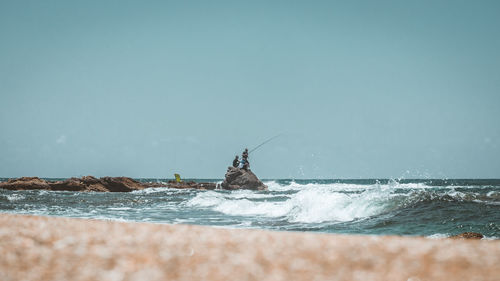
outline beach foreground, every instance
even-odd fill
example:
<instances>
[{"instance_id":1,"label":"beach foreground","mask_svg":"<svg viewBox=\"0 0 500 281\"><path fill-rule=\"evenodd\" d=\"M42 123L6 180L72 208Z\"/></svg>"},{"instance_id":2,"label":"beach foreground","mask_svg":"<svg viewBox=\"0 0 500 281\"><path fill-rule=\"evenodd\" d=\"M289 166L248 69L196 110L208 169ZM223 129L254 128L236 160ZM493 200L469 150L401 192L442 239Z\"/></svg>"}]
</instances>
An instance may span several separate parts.
<instances>
[{"instance_id":1,"label":"beach foreground","mask_svg":"<svg viewBox=\"0 0 500 281\"><path fill-rule=\"evenodd\" d=\"M500 275L500 241L480 240L432 239L415 237L338 235L324 234L281 232L258 230L224 229L211 227L184 225L167 225L34 216L0 214L0 280L226 280L497 280Z\"/></svg>"}]
</instances>

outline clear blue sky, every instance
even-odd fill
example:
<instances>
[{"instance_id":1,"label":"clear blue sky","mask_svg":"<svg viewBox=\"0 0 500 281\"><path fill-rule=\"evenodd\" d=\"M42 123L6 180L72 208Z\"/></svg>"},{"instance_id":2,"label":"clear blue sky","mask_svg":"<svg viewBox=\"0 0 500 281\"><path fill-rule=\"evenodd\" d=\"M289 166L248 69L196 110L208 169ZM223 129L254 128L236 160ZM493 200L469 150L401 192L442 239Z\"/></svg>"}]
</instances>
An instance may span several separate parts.
<instances>
[{"instance_id":1,"label":"clear blue sky","mask_svg":"<svg viewBox=\"0 0 500 281\"><path fill-rule=\"evenodd\" d=\"M222 178L234 155L246 147L251 148L279 132L284 134L250 155L253 172L265 178L500 178L500 1L119 1L48 1L0 1L0 177L37 176L47 177L94 176L171 177L175 171L186 177Z\"/></svg>"}]
</instances>

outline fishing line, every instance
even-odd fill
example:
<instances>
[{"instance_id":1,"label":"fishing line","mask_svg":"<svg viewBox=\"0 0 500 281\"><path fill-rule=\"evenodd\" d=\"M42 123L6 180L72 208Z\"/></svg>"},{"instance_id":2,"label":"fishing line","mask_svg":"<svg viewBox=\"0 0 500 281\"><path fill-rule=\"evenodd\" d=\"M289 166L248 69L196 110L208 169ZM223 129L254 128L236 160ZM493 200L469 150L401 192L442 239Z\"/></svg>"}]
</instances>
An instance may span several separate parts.
<instances>
[{"instance_id":1,"label":"fishing line","mask_svg":"<svg viewBox=\"0 0 500 281\"><path fill-rule=\"evenodd\" d=\"M276 138L277 138L277 137L282 135L282 133L279 134L274 136L268 139L251 150L250 149L249 154L262 146L267 143Z\"/></svg>"}]
</instances>

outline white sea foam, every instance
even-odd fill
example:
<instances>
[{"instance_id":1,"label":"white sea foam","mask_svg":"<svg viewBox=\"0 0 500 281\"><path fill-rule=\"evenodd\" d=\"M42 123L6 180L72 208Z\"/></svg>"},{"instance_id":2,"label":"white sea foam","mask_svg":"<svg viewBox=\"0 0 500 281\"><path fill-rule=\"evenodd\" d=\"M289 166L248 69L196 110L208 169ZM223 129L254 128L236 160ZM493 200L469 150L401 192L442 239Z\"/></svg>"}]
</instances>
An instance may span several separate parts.
<instances>
[{"instance_id":1,"label":"white sea foam","mask_svg":"<svg viewBox=\"0 0 500 281\"><path fill-rule=\"evenodd\" d=\"M283 202L271 202L261 201L255 202L241 197L242 193L237 191L234 196L231 194L225 194L212 191L209 191L200 193L192 199L187 202L187 206L202 207L210 207L214 210L220 212L230 215L238 215L242 216L253 215L257 215L271 217L275 217L284 216L289 210L284 208Z\"/></svg>"},{"instance_id":2,"label":"white sea foam","mask_svg":"<svg viewBox=\"0 0 500 281\"><path fill-rule=\"evenodd\" d=\"M266 182L265 183L270 191L285 191L302 190L306 189L327 188L334 189L339 191L356 190L364 189L373 187L374 186L366 185L340 183L322 184L314 183L300 184L293 181L289 184L285 185L280 184L274 181Z\"/></svg>"},{"instance_id":3,"label":"white sea foam","mask_svg":"<svg viewBox=\"0 0 500 281\"><path fill-rule=\"evenodd\" d=\"M256 193L255 191L249 190L237 190L232 192L231 193L231 194L226 196L237 199L242 199L246 198L248 199L271 198L275 197L275 195L262 193Z\"/></svg>"},{"instance_id":4,"label":"white sea foam","mask_svg":"<svg viewBox=\"0 0 500 281\"><path fill-rule=\"evenodd\" d=\"M6 196L7 199L12 202L21 200L25 199L25 196L20 194L11 194Z\"/></svg>"},{"instance_id":5,"label":"white sea foam","mask_svg":"<svg viewBox=\"0 0 500 281\"><path fill-rule=\"evenodd\" d=\"M357 219L375 215L381 212L391 204L386 204L390 199L390 193L377 190L366 190L361 193L348 194L337 192L338 186L316 185L314 188L310 187L295 193L288 195L288 199L276 201L270 200L258 201L250 200L257 198L268 198L272 199L273 195L253 193L252 197L248 191L237 191L230 194L226 194L210 191L200 193L196 196L187 202L187 206L208 208L228 215L243 216L283 217L291 222L318 223L328 221L338 222L351 221Z\"/></svg>"},{"instance_id":6,"label":"white sea foam","mask_svg":"<svg viewBox=\"0 0 500 281\"><path fill-rule=\"evenodd\" d=\"M296 194L287 203L292 205L292 211L289 216L289 220L293 222L302 222L309 223L331 221L336 221L343 222L375 215L383 211L385 206L384 201L385 197L384 193L375 193L368 190L360 194L349 194L333 192L327 188L319 188L317 189L310 189L301 191Z\"/></svg>"},{"instance_id":7,"label":"white sea foam","mask_svg":"<svg viewBox=\"0 0 500 281\"><path fill-rule=\"evenodd\" d=\"M449 237L451 235L447 234L440 233L437 233L427 236L427 238L434 239L440 239Z\"/></svg>"},{"instance_id":8,"label":"white sea foam","mask_svg":"<svg viewBox=\"0 0 500 281\"><path fill-rule=\"evenodd\" d=\"M129 207L111 207L106 209L111 210L123 211L130 210L133 208Z\"/></svg>"},{"instance_id":9,"label":"white sea foam","mask_svg":"<svg viewBox=\"0 0 500 281\"><path fill-rule=\"evenodd\" d=\"M486 194L487 197L492 199L496 199L500 200L500 192L498 191L491 191Z\"/></svg>"},{"instance_id":10,"label":"white sea foam","mask_svg":"<svg viewBox=\"0 0 500 281\"><path fill-rule=\"evenodd\" d=\"M223 201L223 195L224 194L213 191L208 191L197 194L194 198L193 198L186 203L187 206L204 207L210 207L215 206L219 204Z\"/></svg>"},{"instance_id":11,"label":"white sea foam","mask_svg":"<svg viewBox=\"0 0 500 281\"><path fill-rule=\"evenodd\" d=\"M287 206L280 202L255 202L245 199L241 199L239 200L225 200L220 204L214 207L214 210L230 215L251 216L279 217L287 215L290 211L291 206Z\"/></svg>"},{"instance_id":12,"label":"white sea foam","mask_svg":"<svg viewBox=\"0 0 500 281\"><path fill-rule=\"evenodd\" d=\"M177 193L183 190L179 189L175 189L166 187L156 187L154 188L147 188L140 190L135 190L130 193L141 194L148 194L162 192L169 191L167 192Z\"/></svg>"},{"instance_id":13,"label":"white sea foam","mask_svg":"<svg viewBox=\"0 0 500 281\"><path fill-rule=\"evenodd\" d=\"M500 237L494 236L484 236L483 239L486 240L499 240L500 238Z\"/></svg>"},{"instance_id":14,"label":"white sea foam","mask_svg":"<svg viewBox=\"0 0 500 281\"><path fill-rule=\"evenodd\" d=\"M280 184L275 181L264 182L268 187L270 191L288 191L310 189L323 188L327 188L331 190L340 191L356 191L370 189L425 189L434 188L431 186L429 186L423 183L401 183L394 181L390 181L386 184L382 184L378 183L374 184L366 184L336 183L321 184L317 183L311 183L303 184L297 183L293 180L290 184L284 185Z\"/></svg>"},{"instance_id":15,"label":"white sea foam","mask_svg":"<svg viewBox=\"0 0 500 281\"><path fill-rule=\"evenodd\" d=\"M89 217L87 218L98 220L110 221L127 222L135 222L135 221L130 219L126 219L123 217L114 217L100 216L96 216L94 217ZM86 218L88 217L84 217L82 218Z\"/></svg>"}]
</instances>

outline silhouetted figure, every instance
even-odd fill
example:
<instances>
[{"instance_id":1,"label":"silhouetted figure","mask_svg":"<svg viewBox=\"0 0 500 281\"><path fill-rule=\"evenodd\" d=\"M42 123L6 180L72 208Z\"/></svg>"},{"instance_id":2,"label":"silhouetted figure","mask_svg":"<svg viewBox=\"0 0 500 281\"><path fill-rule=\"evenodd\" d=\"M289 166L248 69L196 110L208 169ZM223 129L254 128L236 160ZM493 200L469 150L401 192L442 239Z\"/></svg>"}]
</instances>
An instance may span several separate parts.
<instances>
[{"instance_id":1,"label":"silhouetted figure","mask_svg":"<svg viewBox=\"0 0 500 281\"><path fill-rule=\"evenodd\" d=\"M233 161L233 167L237 168L238 167L240 163L239 158L238 156L235 156L235 159Z\"/></svg>"},{"instance_id":2,"label":"silhouetted figure","mask_svg":"<svg viewBox=\"0 0 500 281\"><path fill-rule=\"evenodd\" d=\"M246 169L244 170L248 170L250 166L248 159L248 150L246 147L244 151L242 154L242 160L240 164L241 168Z\"/></svg>"}]
</instances>

